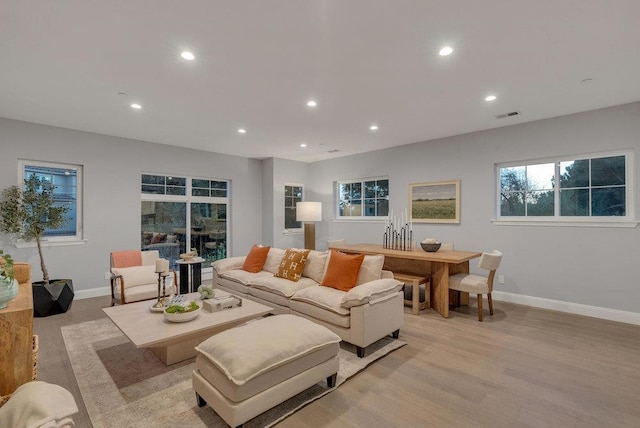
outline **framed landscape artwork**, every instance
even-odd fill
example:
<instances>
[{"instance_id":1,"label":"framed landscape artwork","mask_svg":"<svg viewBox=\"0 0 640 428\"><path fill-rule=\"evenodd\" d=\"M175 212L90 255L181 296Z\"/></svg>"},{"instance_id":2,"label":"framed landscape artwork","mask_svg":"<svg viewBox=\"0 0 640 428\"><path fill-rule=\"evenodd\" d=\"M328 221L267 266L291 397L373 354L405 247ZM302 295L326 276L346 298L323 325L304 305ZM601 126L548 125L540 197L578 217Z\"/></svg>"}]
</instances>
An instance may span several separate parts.
<instances>
[{"instance_id":1,"label":"framed landscape artwork","mask_svg":"<svg viewBox=\"0 0 640 428\"><path fill-rule=\"evenodd\" d=\"M410 184L410 201L411 221L419 223L460 223L460 180L451 180L436 182Z\"/></svg>"}]
</instances>

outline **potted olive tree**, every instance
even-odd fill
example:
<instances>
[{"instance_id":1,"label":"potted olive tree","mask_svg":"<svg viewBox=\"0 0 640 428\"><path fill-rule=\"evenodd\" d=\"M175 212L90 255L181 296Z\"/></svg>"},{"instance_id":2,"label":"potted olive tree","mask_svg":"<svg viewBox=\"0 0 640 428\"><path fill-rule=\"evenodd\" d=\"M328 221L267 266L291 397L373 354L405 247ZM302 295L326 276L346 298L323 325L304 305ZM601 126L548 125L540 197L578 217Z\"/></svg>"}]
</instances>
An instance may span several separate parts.
<instances>
[{"instance_id":1,"label":"potted olive tree","mask_svg":"<svg viewBox=\"0 0 640 428\"><path fill-rule=\"evenodd\" d=\"M25 241L35 241L37 248L43 277L43 281L33 283L34 316L46 316L66 312L70 306L74 296L72 281L68 279L58 279L50 280L42 250L42 240L46 229L55 229L61 227L68 208L64 206L58 206L54 203L53 194L55 186L41 179L35 173L24 180L24 187L12 186L3 190L0 196L0 231L14 236Z\"/></svg>"}]
</instances>

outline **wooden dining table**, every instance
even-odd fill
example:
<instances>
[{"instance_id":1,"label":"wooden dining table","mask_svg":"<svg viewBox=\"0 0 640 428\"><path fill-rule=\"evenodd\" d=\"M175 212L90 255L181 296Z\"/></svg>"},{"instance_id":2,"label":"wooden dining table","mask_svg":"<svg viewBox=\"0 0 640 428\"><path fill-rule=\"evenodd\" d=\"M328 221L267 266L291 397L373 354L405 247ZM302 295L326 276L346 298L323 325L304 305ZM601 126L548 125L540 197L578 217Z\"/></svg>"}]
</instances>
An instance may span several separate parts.
<instances>
[{"instance_id":1,"label":"wooden dining table","mask_svg":"<svg viewBox=\"0 0 640 428\"><path fill-rule=\"evenodd\" d=\"M444 317L448 317L450 301L449 292L449 276L458 273L469 273L469 261L481 256L481 252L474 252L453 250L449 251L426 252L421 249L403 250L385 248L381 245L361 243L361 244L335 246L331 248L345 253L370 255L381 254L385 256L384 269L397 273L426 276L431 278L430 296L432 308ZM464 294L460 303L465 303L468 299L468 294Z\"/></svg>"}]
</instances>

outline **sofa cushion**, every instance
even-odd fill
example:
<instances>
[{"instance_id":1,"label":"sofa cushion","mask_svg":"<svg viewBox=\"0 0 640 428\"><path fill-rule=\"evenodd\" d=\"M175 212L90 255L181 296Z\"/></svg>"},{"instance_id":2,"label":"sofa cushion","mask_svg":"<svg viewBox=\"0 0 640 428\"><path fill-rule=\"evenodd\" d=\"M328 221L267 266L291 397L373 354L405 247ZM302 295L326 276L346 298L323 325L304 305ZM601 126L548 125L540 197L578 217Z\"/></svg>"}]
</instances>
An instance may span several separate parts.
<instances>
[{"instance_id":1,"label":"sofa cushion","mask_svg":"<svg viewBox=\"0 0 640 428\"><path fill-rule=\"evenodd\" d=\"M285 254L285 249L275 248L272 247L269 251L266 260L262 269L269 272L273 274L277 273L280 264Z\"/></svg>"},{"instance_id":2,"label":"sofa cushion","mask_svg":"<svg viewBox=\"0 0 640 428\"><path fill-rule=\"evenodd\" d=\"M290 248L285 251L285 254L279 266L278 272L273 276L296 282L302 277L302 272L307 261L307 257L310 251L311 250L301 250Z\"/></svg>"},{"instance_id":3,"label":"sofa cushion","mask_svg":"<svg viewBox=\"0 0 640 428\"><path fill-rule=\"evenodd\" d=\"M233 257L217 260L212 263L212 267L220 274L227 272L234 269L241 269L244 263L246 256L242 256L240 257Z\"/></svg>"},{"instance_id":4,"label":"sofa cushion","mask_svg":"<svg viewBox=\"0 0 640 428\"><path fill-rule=\"evenodd\" d=\"M242 269L248 272L255 273L261 271L263 267L267 257L270 247L268 246L260 246L254 245L251 249L245 260L243 264Z\"/></svg>"},{"instance_id":5,"label":"sofa cushion","mask_svg":"<svg viewBox=\"0 0 640 428\"><path fill-rule=\"evenodd\" d=\"M355 306L359 306L384 295L397 292L402 288L403 284L395 279L378 279L354 287L343 295L340 303L343 308L350 308Z\"/></svg>"},{"instance_id":6,"label":"sofa cushion","mask_svg":"<svg viewBox=\"0 0 640 428\"><path fill-rule=\"evenodd\" d=\"M326 270L321 285L334 288L343 291L347 291L356 285L357 280L360 268L364 259L364 254L353 255L345 254L331 249Z\"/></svg>"},{"instance_id":7,"label":"sofa cushion","mask_svg":"<svg viewBox=\"0 0 640 428\"><path fill-rule=\"evenodd\" d=\"M338 290L333 288L321 286L313 286L297 291L291 298L292 301L300 301L308 303L341 315L348 315L350 312L348 308L341 305L342 299L346 292Z\"/></svg>"},{"instance_id":8,"label":"sofa cushion","mask_svg":"<svg viewBox=\"0 0 640 428\"><path fill-rule=\"evenodd\" d=\"M298 291L311 286L317 286L316 282L310 278L303 277L298 281L294 282L286 279L268 275L263 275L259 276L254 276L250 281L250 285L255 288L269 291L289 298L292 296Z\"/></svg>"},{"instance_id":9,"label":"sofa cushion","mask_svg":"<svg viewBox=\"0 0 640 428\"><path fill-rule=\"evenodd\" d=\"M384 263L384 255L380 254L378 255L365 255L364 259L360 268L356 284L358 285L362 284L379 279L380 279Z\"/></svg>"},{"instance_id":10,"label":"sofa cushion","mask_svg":"<svg viewBox=\"0 0 640 428\"><path fill-rule=\"evenodd\" d=\"M324 275L326 263L329 253L328 251L321 252L313 250L311 250L308 256L302 275L305 277L311 278L319 284L321 283Z\"/></svg>"},{"instance_id":11,"label":"sofa cushion","mask_svg":"<svg viewBox=\"0 0 640 428\"><path fill-rule=\"evenodd\" d=\"M345 338L351 337L347 331L345 336L342 335L346 332L340 329L350 329L351 325L351 314L339 314L321 307L314 304L303 301L290 299L289 309L290 313L296 315L305 317L321 324L326 323L331 326L330 329L343 337L343 340L349 340ZM339 329L333 329L333 327L339 327Z\"/></svg>"},{"instance_id":12,"label":"sofa cushion","mask_svg":"<svg viewBox=\"0 0 640 428\"><path fill-rule=\"evenodd\" d=\"M157 284L158 279L158 275L155 271L155 265L144 265L140 266L135 266L123 268L111 268L114 275L122 275L124 282L126 288L149 284Z\"/></svg>"},{"instance_id":13,"label":"sofa cushion","mask_svg":"<svg viewBox=\"0 0 640 428\"><path fill-rule=\"evenodd\" d=\"M251 285L251 281L256 278L265 276L268 277L272 277L272 274L270 272L262 271L255 273L251 273L241 269L234 269L220 274L220 277L231 280L235 281L244 285Z\"/></svg>"},{"instance_id":14,"label":"sofa cushion","mask_svg":"<svg viewBox=\"0 0 640 428\"><path fill-rule=\"evenodd\" d=\"M241 385L261 374L290 362L317 350L340 342L340 337L326 328L306 319L291 315L276 315L221 332L204 341L195 348L219 369L226 374L228 378L236 384ZM265 332L272 333L265 336Z\"/></svg>"}]
</instances>

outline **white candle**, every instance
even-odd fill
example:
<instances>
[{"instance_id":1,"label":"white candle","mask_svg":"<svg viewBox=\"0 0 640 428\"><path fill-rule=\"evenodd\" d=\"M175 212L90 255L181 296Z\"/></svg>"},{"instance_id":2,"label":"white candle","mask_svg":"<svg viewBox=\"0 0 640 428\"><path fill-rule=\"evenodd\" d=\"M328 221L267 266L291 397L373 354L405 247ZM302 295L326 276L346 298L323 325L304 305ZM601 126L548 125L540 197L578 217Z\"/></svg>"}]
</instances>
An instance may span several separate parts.
<instances>
[{"instance_id":1,"label":"white candle","mask_svg":"<svg viewBox=\"0 0 640 428\"><path fill-rule=\"evenodd\" d=\"M155 269L156 273L160 273L164 271L164 266L163 259L157 259L156 262L156 267Z\"/></svg>"},{"instance_id":2,"label":"white candle","mask_svg":"<svg viewBox=\"0 0 640 428\"><path fill-rule=\"evenodd\" d=\"M169 261L165 259L163 259L163 273L168 273L169 271Z\"/></svg>"}]
</instances>

